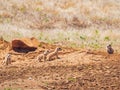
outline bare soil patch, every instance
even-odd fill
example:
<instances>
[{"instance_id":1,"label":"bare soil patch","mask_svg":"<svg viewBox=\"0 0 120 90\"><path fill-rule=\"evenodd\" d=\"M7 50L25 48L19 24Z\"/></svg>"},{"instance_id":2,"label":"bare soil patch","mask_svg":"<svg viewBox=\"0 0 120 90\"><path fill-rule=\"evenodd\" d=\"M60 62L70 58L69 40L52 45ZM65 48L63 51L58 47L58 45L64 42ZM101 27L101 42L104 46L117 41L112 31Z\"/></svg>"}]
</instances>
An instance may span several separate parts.
<instances>
[{"instance_id":1,"label":"bare soil patch","mask_svg":"<svg viewBox=\"0 0 120 90\"><path fill-rule=\"evenodd\" d=\"M4 55L3 52L7 52L7 45L9 43L2 43L1 41L0 46L1 44L0 55L0 90L4 90L4 88L20 89L25 90L120 90L120 54L116 53L109 55L105 52L95 51L86 52L81 50L74 50L70 48L67 48L63 47L63 50L59 53L60 59L56 59L52 61L40 62L35 61L36 58L39 53L43 52L43 50L47 48L53 50L56 46L43 43L39 49L33 52L25 53L18 53L11 51L12 57L12 64L7 66L3 66L1 63ZM6 46L6 48L1 48L5 46Z\"/></svg>"}]
</instances>

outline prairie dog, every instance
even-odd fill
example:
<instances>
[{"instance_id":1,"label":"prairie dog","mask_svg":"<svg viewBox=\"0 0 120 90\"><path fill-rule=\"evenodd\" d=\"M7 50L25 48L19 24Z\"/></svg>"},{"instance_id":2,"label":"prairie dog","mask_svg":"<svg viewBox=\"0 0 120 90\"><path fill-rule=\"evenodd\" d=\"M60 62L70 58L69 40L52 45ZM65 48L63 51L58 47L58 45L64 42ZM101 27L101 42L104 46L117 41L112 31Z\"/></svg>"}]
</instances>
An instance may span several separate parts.
<instances>
[{"instance_id":1,"label":"prairie dog","mask_svg":"<svg viewBox=\"0 0 120 90\"><path fill-rule=\"evenodd\" d=\"M58 55L58 51L59 51L63 50L59 47L58 46L55 50L47 55L47 61L50 61L53 57L57 57L55 58L59 59Z\"/></svg>"},{"instance_id":2,"label":"prairie dog","mask_svg":"<svg viewBox=\"0 0 120 90\"><path fill-rule=\"evenodd\" d=\"M44 53L37 56L37 60L40 62L41 61L45 61L46 59L47 54L48 56L49 50L45 50Z\"/></svg>"},{"instance_id":3,"label":"prairie dog","mask_svg":"<svg viewBox=\"0 0 120 90\"><path fill-rule=\"evenodd\" d=\"M8 55L7 53L3 62L4 66L5 65L11 64L11 54L8 53Z\"/></svg>"},{"instance_id":4,"label":"prairie dog","mask_svg":"<svg viewBox=\"0 0 120 90\"><path fill-rule=\"evenodd\" d=\"M109 54L113 54L114 52L113 48L112 47L110 43L108 46L107 44L107 51Z\"/></svg>"}]
</instances>

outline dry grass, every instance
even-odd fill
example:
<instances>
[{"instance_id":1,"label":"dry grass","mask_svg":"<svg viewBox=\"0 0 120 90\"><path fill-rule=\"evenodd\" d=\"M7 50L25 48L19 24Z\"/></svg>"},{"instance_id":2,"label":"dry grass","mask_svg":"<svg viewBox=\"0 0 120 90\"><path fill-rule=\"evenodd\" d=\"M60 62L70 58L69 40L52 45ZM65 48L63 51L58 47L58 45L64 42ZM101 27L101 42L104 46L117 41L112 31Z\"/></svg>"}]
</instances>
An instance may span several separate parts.
<instances>
[{"instance_id":1,"label":"dry grass","mask_svg":"<svg viewBox=\"0 0 120 90\"><path fill-rule=\"evenodd\" d=\"M1 25L0 23L0 33L1 31L0 36L2 36L5 40L10 41L15 38L28 37L33 37L33 36L37 38L39 37L37 37L40 32L38 31L34 31L30 29L21 28L13 25L7 24L3 24Z\"/></svg>"},{"instance_id":2,"label":"dry grass","mask_svg":"<svg viewBox=\"0 0 120 90\"><path fill-rule=\"evenodd\" d=\"M10 23L15 25L24 27L29 28L37 29L54 28L63 27L67 27L72 26L70 27L88 28L93 26L112 27L117 27L117 29L120 25L120 1L118 0L86 0L88 1L84 0L0 0L0 22L3 23Z\"/></svg>"},{"instance_id":3,"label":"dry grass","mask_svg":"<svg viewBox=\"0 0 120 90\"><path fill-rule=\"evenodd\" d=\"M57 43L59 42L66 45L69 44L69 46L75 47L77 46L84 47L88 46L90 47L99 48L104 47L107 43L111 43L117 46L120 42L119 38L120 38L119 30L120 26L120 1L118 0L66 0L0 0L0 36L2 36L7 40L12 40L13 38L26 37L31 37L33 36L43 41L51 43Z\"/></svg>"},{"instance_id":4,"label":"dry grass","mask_svg":"<svg viewBox=\"0 0 120 90\"><path fill-rule=\"evenodd\" d=\"M1 30L0 36L4 35L3 38L9 41L10 41L15 38L28 37L35 37L41 41L47 42L47 43L59 45L71 47L76 48L76 47L79 48L84 48L88 47L86 48L99 49L103 49L101 48L105 49L107 44L112 44L116 50L120 51L119 50L120 44L119 46L120 40L120 31L118 30L99 30L96 28L83 29L79 30L79 29L70 28L63 30L65 29L56 29L48 30L50 29L42 31L29 29L19 28L14 26L8 25L5 24L5 25L0 26L0 30Z\"/></svg>"}]
</instances>

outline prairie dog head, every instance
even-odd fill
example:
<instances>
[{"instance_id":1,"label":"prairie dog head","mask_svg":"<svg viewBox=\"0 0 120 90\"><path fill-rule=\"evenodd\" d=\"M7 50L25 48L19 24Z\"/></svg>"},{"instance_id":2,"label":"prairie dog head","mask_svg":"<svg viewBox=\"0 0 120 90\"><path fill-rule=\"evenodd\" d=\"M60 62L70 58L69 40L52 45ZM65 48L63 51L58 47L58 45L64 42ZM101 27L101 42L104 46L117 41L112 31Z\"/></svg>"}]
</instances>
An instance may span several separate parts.
<instances>
[{"instance_id":1,"label":"prairie dog head","mask_svg":"<svg viewBox=\"0 0 120 90\"><path fill-rule=\"evenodd\" d=\"M45 50L43 54L46 55L50 52L49 50Z\"/></svg>"},{"instance_id":2,"label":"prairie dog head","mask_svg":"<svg viewBox=\"0 0 120 90\"><path fill-rule=\"evenodd\" d=\"M63 50L59 47L58 47L54 50L56 51L60 51Z\"/></svg>"},{"instance_id":3,"label":"prairie dog head","mask_svg":"<svg viewBox=\"0 0 120 90\"><path fill-rule=\"evenodd\" d=\"M107 44L107 49L113 48L112 47L110 43L108 46Z\"/></svg>"},{"instance_id":4,"label":"prairie dog head","mask_svg":"<svg viewBox=\"0 0 120 90\"><path fill-rule=\"evenodd\" d=\"M11 54L7 53L9 54L6 54L6 57L9 58L11 57Z\"/></svg>"}]
</instances>

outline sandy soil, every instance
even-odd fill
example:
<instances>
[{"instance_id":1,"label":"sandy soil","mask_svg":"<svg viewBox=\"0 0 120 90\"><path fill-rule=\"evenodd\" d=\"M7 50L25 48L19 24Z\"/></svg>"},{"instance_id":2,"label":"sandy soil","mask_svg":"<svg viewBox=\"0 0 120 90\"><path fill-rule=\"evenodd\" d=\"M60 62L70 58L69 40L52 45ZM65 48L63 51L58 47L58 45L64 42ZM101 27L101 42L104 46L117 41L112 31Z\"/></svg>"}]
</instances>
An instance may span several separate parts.
<instances>
[{"instance_id":1,"label":"sandy soil","mask_svg":"<svg viewBox=\"0 0 120 90\"><path fill-rule=\"evenodd\" d=\"M24 53L20 54L21 53L12 52L12 64L7 66L2 65L1 63L4 55L1 53L5 52L5 49L1 48L3 49L0 49L1 54L0 55L0 90L4 90L6 88L11 90L10 87L13 90L120 90L120 54L116 53L109 55L105 52L95 51L90 51L88 52L80 50L75 50L67 48L63 48L63 49L59 54L60 59L56 59L51 61L40 62L36 61L36 58L38 54L42 52L42 50L42 48L40 49L41 51L37 51L28 53ZM53 47L49 47L52 51L54 47L53 45ZM3 46L6 45L5 43Z\"/></svg>"}]
</instances>

